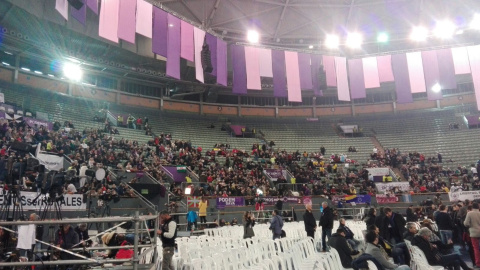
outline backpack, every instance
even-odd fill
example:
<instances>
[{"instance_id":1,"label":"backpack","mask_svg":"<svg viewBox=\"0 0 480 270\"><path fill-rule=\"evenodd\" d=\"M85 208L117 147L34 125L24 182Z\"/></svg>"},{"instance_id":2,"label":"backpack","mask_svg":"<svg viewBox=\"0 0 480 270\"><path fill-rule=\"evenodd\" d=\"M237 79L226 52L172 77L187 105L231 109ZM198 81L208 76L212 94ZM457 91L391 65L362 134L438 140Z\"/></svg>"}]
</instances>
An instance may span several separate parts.
<instances>
[{"instance_id":1,"label":"backpack","mask_svg":"<svg viewBox=\"0 0 480 270\"><path fill-rule=\"evenodd\" d=\"M352 268L355 270L363 269L367 269L369 268L368 265L367 260L369 260L373 262L376 266L378 270L385 270L385 269L372 255L364 253L365 254L363 254L354 260L352 262Z\"/></svg>"}]
</instances>

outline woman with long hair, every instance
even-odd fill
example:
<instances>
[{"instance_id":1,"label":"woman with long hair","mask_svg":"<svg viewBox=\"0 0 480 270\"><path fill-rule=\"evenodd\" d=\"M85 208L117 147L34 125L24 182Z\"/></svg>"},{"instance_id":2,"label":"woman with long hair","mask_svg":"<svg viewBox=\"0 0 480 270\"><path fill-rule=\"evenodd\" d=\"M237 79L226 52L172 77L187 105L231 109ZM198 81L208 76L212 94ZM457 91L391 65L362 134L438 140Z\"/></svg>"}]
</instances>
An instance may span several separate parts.
<instances>
[{"instance_id":1,"label":"woman with long hair","mask_svg":"<svg viewBox=\"0 0 480 270\"><path fill-rule=\"evenodd\" d=\"M251 212L250 211L246 211L243 217L244 233L244 239L249 238L251 238L256 235L255 234L253 228L255 224L255 219Z\"/></svg>"}]
</instances>

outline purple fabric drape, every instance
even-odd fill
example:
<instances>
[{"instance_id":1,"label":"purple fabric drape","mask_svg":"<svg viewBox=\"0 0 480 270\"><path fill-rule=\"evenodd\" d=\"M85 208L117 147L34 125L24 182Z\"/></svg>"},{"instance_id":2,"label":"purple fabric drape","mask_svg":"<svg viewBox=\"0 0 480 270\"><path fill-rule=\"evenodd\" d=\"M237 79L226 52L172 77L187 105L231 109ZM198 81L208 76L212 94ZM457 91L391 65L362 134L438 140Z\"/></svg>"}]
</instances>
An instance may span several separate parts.
<instances>
[{"instance_id":1,"label":"purple fabric drape","mask_svg":"<svg viewBox=\"0 0 480 270\"><path fill-rule=\"evenodd\" d=\"M180 45L181 39L181 20L178 18L168 13L168 22L169 26L168 29L167 50L167 54L166 73L167 75L180 80L180 55L181 43Z\"/></svg>"},{"instance_id":2,"label":"purple fabric drape","mask_svg":"<svg viewBox=\"0 0 480 270\"><path fill-rule=\"evenodd\" d=\"M313 89L312 81L311 64L311 55L309 54L302 53L298 53L299 71L300 75L300 79L301 89L304 90L309 89L307 90Z\"/></svg>"},{"instance_id":3,"label":"purple fabric drape","mask_svg":"<svg viewBox=\"0 0 480 270\"><path fill-rule=\"evenodd\" d=\"M480 112L480 45L475 45L477 46L471 46L467 47L469 62L470 62L470 66L475 93L477 106L477 110L479 110Z\"/></svg>"},{"instance_id":4,"label":"purple fabric drape","mask_svg":"<svg viewBox=\"0 0 480 270\"><path fill-rule=\"evenodd\" d=\"M244 46L236 45L231 45L232 58L233 68L233 83L232 92L235 94L247 94L247 78L246 69L245 54L245 50Z\"/></svg>"},{"instance_id":5,"label":"purple fabric drape","mask_svg":"<svg viewBox=\"0 0 480 270\"><path fill-rule=\"evenodd\" d=\"M326 76L327 86L336 87L337 85L337 79L335 61L335 57L333 56L323 56L323 63L326 74Z\"/></svg>"},{"instance_id":6,"label":"purple fabric drape","mask_svg":"<svg viewBox=\"0 0 480 270\"><path fill-rule=\"evenodd\" d=\"M136 8L137 2L132 0L130 1L120 1L119 12L118 33L118 38L124 40L133 44L135 43L136 27ZM143 18L138 18L141 19Z\"/></svg>"},{"instance_id":7,"label":"purple fabric drape","mask_svg":"<svg viewBox=\"0 0 480 270\"><path fill-rule=\"evenodd\" d=\"M437 51L437 55L440 79L440 85L442 85L444 89L454 89L457 87L455 75L455 68L453 60L453 57L451 49L441 49Z\"/></svg>"},{"instance_id":8,"label":"purple fabric drape","mask_svg":"<svg viewBox=\"0 0 480 270\"><path fill-rule=\"evenodd\" d=\"M364 75L363 68L363 64L362 59L351 59L349 60L348 61L349 79L350 87L350 94L352 99L355 99L366 98L366 92Z\"/></svg>"},{"instance_id":9,"label":"purple fabric drape","mask_svg":"<svg viewBox=\"0 0 480 270\"><path fill-rule=\"evenodd\" d=\"M442 99L442 91L436 92L433 91L433 86L440 83L440 77L438 64L437 55L436 51L422 51L422 58L424 70L425 79L425 83L427 91L427 97L430 101ZM443 85L440 85L442 89L445 89Z\"/></svg>"},{"instance_id":10,"label":"purple fabric drape","mask_svg":"<svg viewBox=\"0 0 480 270\"><path fill-rule=\"evenodd\" d=\"M157 7L153 7L153 16L152 39L152 49L153 53L160 55L167 58L167 34L168 28L167 13L161 9Z\"/></svg>"},{"instance_id":11,"label":"purple fabric drape","mask_svg":"<svg viewBox=\"0 0 480 270\"><path fill-rule=\"evenodd\" d=\"M209 47L211 54L211 61L213 69L211 73L209 74L216 76L217 74L217 38L214 36L208 33L206 35L206 41L209 46Z\"/></svg>"},{"instance_id":12,"label":"purple fabric drape","mask_svg":"<svg viewBox=\"0 0 480 270\"><path fill-rule=\"evenodd\" d=\"M94 13L98 15L98 0L87 0L87 5Z\"/></svg>"},{"instance_id":13,"label":"purple fabric drape","mask_svg":"<svg viewBox=\"0 0 480 270\"><path fill-rule=\"evenodd\" d=\"M396 54L391 56L391 60L393 73L394 76L397 99L397 103L413 103L413 97L411 92L411 88L409 83L408 66L407 61L406 54Z\"/></svg>"},{"instance_id":14,"label":"purple fabric drape","mask_svg":"<svg viewBox=\"0 0 480 270\"><path fill-rule=\"evenodd\" d=\"M274 97L287 97L286 80L285 58L285 54L284 51L276 50L272 50L272 61L273 81L274 93Z\"/></svg>"},{"instance_id":15,"label":"purple fabric drape","mask_svg":"<svg viewBox=\"0 0 480 270\"><path fill-rule=\"evenodd\" d=\"M320 88L319 75L320 69L319 71L321 64L322 66L322 56L320 55L311 55L311 71L312 85L315 97L316 96L323 96L323 92Z\"/></svg>"},{"instance_id":16,"label":"purple fabric drape","mask_svg":"<svg viewBox=\"0 0 480 270\"><path fill-rule=\"evenodd\" d=\"M86 9L87 5L84 4L80 9L76 9L72 6L70 6L70 13L72 16L74 18L83 25L85 26L86 24ZM85 0L79 0L81 1L85 4Z\"/></svg>"},{"instance_id":17,"label":"purple fabric drape","mask_svg":"<svg viewBox=\"0 0 480 270\"><path fill-rule=\"evenodd\" d=\"M217 39L217 83L222 85L227 86L227 78L228 74L227 63L227 43L221 39Z\"/></svg>"}]
</instances>

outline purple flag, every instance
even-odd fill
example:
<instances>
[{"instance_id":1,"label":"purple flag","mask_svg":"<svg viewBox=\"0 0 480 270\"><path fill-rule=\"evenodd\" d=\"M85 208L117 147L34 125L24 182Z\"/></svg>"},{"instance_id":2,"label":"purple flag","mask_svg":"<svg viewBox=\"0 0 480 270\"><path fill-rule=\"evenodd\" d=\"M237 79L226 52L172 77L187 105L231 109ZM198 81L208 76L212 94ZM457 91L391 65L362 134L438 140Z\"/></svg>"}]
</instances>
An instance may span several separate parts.
<instances>
[{"instance_id":1,"label":"purple flag","mask_svg":"<svg viewBox=\"0 0 480 270\"><path fill-rule=\"evenodd\" d=\"M124 40L133 44L135 43L136 27L136 7L137 1L129 0L131 1L120 1L119 12L118 33L118 38ZM141 19L143 18L138 18Z\"/></svg>"},{"instance_id":2,"label":"purple flag","mask_svg":"<svg viewBox=\"0 0 480 270\"><path fill-rule=\"evenodd\" d=\"M348 62L349 75L350 91L351 98L354 99L366 98L365 79L364 80L363 64L362 59L349 59Z\"/></svg>"},{"instance_id":3,"label":"purple flag","mask_svg":"<svg viewBox=\"0 0 480 270\"><path fill-rule=\"evenodd\" d=\"M284 51L278 50L272 50L272 61L273 81L274 93L274 97L287 97L288 93L287 92L286 85L287 83L286 78L285 59L285 55Z\"/></svg>"},{"instance_id":4,"label":"purple flag","mask_svg":"<svg viewBox=\"0 0 480 270\"><path fill-rule=\"evenodd\" d=\"M233 83L232 92L235 94L247 94L247 78L246 69L245 50L244 46L235 45L231 45L232 56L233 70Z\"/></svg>"},{"instance_id":5,"label":"purple flag","mask_svg":"<svg viewBox=\"0 0 480 270\"><path fill-rule=\"evenodd\" d=\"M206 41L209 47L211 54L211 61L213 69L211 73L209 74L216 76L217 74L217 38L214 36L208 33L206 35Z\"/></svg>"},{"instance_id":6,"label":"purple flag","mask_svg":"<svg viewBox=\"0 0 480 270\"><path fill-rule=\"evenodd\" d=\"M167 33L168 29L167 14L166 12L157 7L153 7L153 17L152 40L152 51L156 54L160 55L167 58Z\"/></svg>"},{"instance_id":7,"label":"purple flag","mask_svg":"<svg viewBox=\"0 0 480 270\"><path fill-rule=\"evenodd\" d=\"M323 90L320 89L321 87L319 79L320 66L322 65L322 58L324 58L320 55L311 55L311 73L312 83L315 97L316 96L323 96Z\"/></svg>"},{"instance_id":8,"label":"purple flag","mask_svg":"<svg viewBox=\"0 0 480 270\"><path fill-rule=\"evenodd\" d=\"M299 67L300 75L300 80L301 88L302 90L309 89L309 90L313 88L312 82L311 63L311 54L299 53L298 56Z\"/></svg>"},{"instance_id":9,"label":"purple flag","mask_svg":"<svg viewBox=\"0 0 480 270\"><path fill-rule=\"evenodd\" d=\"M222 85L227 86L227 78L228 74L227 63L227 43L221 39L217 39L217 83Z\"/></svg>"},{"instance_id":10,"label":"purple flag","mask_svg":"<svg viewBox=\"0 0 480 270\"><path fill-rule=\"evenodd\" d=\"M86 5L84 4L81 8L77 10L72 5L70 8L70 12L73 18L74 18L83 25L85 26L86 24ZM83 2L85 1L83 0L79 0Z\"/></svg>"},{"instance_id":11,"label":"purple flag","mask_svg":"<svg viewBox=\"0 0 480 270\"><path fill-rule=\"evenodd\" d=\"M422 51L422 58L424 70L425 79L425 83L427 91L427 97L430 101L442 99L443 98L442 94L441 89L445 89L444 86L440 85L440 77L437 56L436 51ZM440 90L436 92L435 88L438 83L440 86Z\"/></svg>"},{"instance_id":12,"label":"purple flag","mask_svg":"<svg viewBox=\"0 0 480 270\"><path fill-rule=\"evenodd\" d=\"M168 13L168 22L169 28L168 26L167 50L167 54L166 73L167 75L180 80L180 53L181 45L180 47L181 33L181 20L178 18Z\"/></svg>"},{"instance_id":13,"label":"purple flag","mask_svg":"<svg viewBox=\"0 0 480 270\"><path fill-rule=\"evenodd\" d=\"M87 0L87 5L94 13L98 15L98 0Z\"/></svg>"},{"instance_id":14,"label":"purple flag","mask_svg":"<svg viewBox=\"0 0 480 270\"><path fill-rule=\"evenodd\" d=\"M413 103L413 97L411 92L411 88L409 82L408 67L406 54L396 54L391 56L391 60L394 78L395 80L395 84L397 99L397 103Z\"/></svg>"},{"instance_id":15,"label":"purple flag","mask_svg":"<svg viewBox=\"0 0 480 270\"><path fill-rule=\"evenodd\" d=\"M437 56L439 68L440 80L440 85L445 89L454 89L457 87L455 75L455 68L453 60L452 49L441 49L437 51Z\"/></svg>"}]
</instances>

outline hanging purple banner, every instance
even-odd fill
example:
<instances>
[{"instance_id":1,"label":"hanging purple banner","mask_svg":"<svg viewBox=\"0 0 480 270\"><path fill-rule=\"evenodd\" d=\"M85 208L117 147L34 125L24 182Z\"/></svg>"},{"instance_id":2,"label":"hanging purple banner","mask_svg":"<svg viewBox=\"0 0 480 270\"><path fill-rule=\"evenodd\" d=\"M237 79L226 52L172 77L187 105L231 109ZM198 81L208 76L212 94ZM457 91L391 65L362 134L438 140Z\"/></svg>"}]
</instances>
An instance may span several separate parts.
<instances>
[{"instance_id":1,"label":"hanging purple banner","mask_svg":"<svg viewBox=\"0 0 480 270\"><path fill-rule=\"evenodd\" d=\"M409 81L408 67L406 54L396 54L392 55L391 59L395 81L395 86L397 98L398 103L413 103L413 98Z\"/></svg>"},{"instance_id":2,"label":"hanging purple banner","mask_svg":"<svg viewBox=\"0 0 480 270\"><path fill-rule=\"evenodd\" d=\"M218 209L222 209L226 207L240 206L244 206L245 204L245 202L244 197L222 197L216 199L216 208Z\"/></svg>"},{"instance_id":3,"label":"hanging purple banner","mask_svg":"<svg viewBox=\"0 0 480 270\"><path fill-rule=\"evenodd\" d=\"M78 10L72 6L70 8L70 13L72 16L74 18L83 25L85 26L86 22L86 6L85 4ZM83 0L79 0L83 3L86 2Z\"/></svg>"},{"instance_id":4,"label":"hanging purple banner","mask_svg":"<svg viewBox=\"0 0 480 270\"><path fill-rule=\"evenodd\" d=\"M350 87L351 98L353 99L357 99L366 98L366 93L364 76L363 65L362 59L349 59L348 62L348 67Z\"/></svg>"},{"instance_id":5,"label":"hanging purple banner","mask_svg":"<svg viewBox=\"0 0 480 270\"><path fill-rule=\"evenodd\" d=\"M286 79L285 56L285 52L280 50L272 50L272 59L273 77L274 97L287 97L287 91L286 87L287 83Z\"/></svg>"},{"instance_id":6,"label":"hanging purple banner","mask_svg":"<svg viewBox=\"0 0 480 270\"><path fill-rule=\"evenodd\" d=\"M233 83L232 92L235 94L247 94L247 78L246 69L245 50L244 46L236 45L231 45L231 49L233 68Z\"/></svg>"},{"instance_id":7,"label":"hanging purple banner","mask_svg":"<svg viewBox=\"0 0 480 270\"><path fill-rule=\"evenodd\" d=\"M160 55L167 58L167 32L168 26L167 15L168 13L157 7L153 7L153 17L152 40L152 52L156 54Z\"/></svg>"},{"instance_id":8,"label":"hanging purple banner","mask_svg":"<svg viewBox=\"0 0 480 270\"><path fill-rule=\"evenodd\" d=\"M322 86L320 82L319 77L320 67L322 66L323 68L322 61L323 57L320 55L311 55L311 75L314 94L316 96L323 96L323 88L326 88L326 85ZM324 71L324 70L325 69L321 70Z\"/></svg>"},{"instance_id":9,"label":"hanging purple banner","mask_svg":"<svg viewBox=\"0 0 480 270\"><path fill-rule=\"evenodd\" d=\"M211 61L213 69L211 73L214 76L218 75L217 74L217 37L214 36L208 33L206 35L206 41L209 47L209 49L211 53Z\"/></svg>"},{"instance_id":10,"label":"hanging purple banner","mask_svg":"<svg viewBox=\"0 0 480 270\"><path fill-rule=\"evenodd\" d=\"M442 49L437 51L437 55L439 71L440 76L439 77L439 82L441 86L445 89L456 89L457 86L455 74L455 70L453 58L452 51L451 49Z\"/></svg>"},{"instance_id":11,"label":"hanging purple banner","mask_svg":"<svg viewBox=\"0 0 480 270\"><path fill-rule=\"evenodd\" d=\"M427 88L427 97L429 101L439 100L443 98L441 89L446 89L443 85L440 85L440 75L439 70L437 55L436 51L421 51L424 71L426 90ZM436 89L439 84L440 89Z\"/></svg>"},{"instance_id":12,"label":"hanging purple banner","mask_svg":"<svg viewBox=\"0 0 480 270\"><path fill-rule=\"evenodd\" d=\"M279 178L283 176L285 177L286 173L286 172L280 169L266 169L265 168L264 173L270 177L272 181L276 181Z\"/></svg>"},{"instance_id":13,"label":"hanging purple banner","mask_svg":"<svg viewBox=\"0 0 480 270\"><path fill-rule=\"evenodd\" d=\"M87 0L87 5L94 13L98 15L98 0Z\"/></svg>"},{"instance_id":14,"label":"hanging purple banner","mask_svg":"<svg viewBox=\"0 0 480 270\"><path fill-rule=\"evenodd\" d=\"M217 63L216 67L217 71L217 83L222 85L227 86L227 77L228 73L227 64L227 44L224 40L217 39Z\"/></svg>"},{"instance_id":15,"label":"hanging purple banner","mask_svg":"<svg viewBox=\"0 0 480 270\"><path fill-rule=\"evenodd\" d=\"M168 30L167 47L167 53L166 74L169 76L180 80L180 54L181 32L180 25L181 20L178 18L168 13L168 22L169 26Z\"/></svg>"},{"instance_id":16,"label":"hanging purple banner","mask_svg":"<svg viewBox=\"0 0 480 270\"><path fill-rule=\"evenodd\" d=\"M309 90L313 88L312 82L311 63L311 54L299 53L298 56L300 79L301 89L304 90Z\"/></svg>"}]
</instances>

